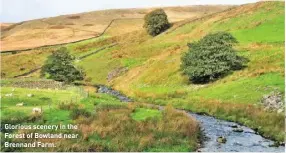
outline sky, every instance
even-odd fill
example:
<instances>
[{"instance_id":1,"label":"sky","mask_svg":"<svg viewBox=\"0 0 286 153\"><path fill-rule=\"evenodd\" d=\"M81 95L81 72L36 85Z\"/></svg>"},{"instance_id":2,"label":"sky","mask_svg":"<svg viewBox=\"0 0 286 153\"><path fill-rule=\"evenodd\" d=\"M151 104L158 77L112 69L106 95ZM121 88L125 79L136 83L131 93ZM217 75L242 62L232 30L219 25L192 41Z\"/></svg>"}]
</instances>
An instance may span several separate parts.
<instances>
[{"instance_id":1,"label":"sky","mask_svg":"<svg viewBox=\"0 0 286 153\"><path fill-rule=\"evenodd\" d=\"M249 3L257 2L259 0L0 0L0 22L5 23L12 23L41 18L70 14L85 12L100 10L108 9L127 8L139 8L154 7L175 6L194 5L217 4L230 4L235 5Z\"/></svg>"}]
</instances>

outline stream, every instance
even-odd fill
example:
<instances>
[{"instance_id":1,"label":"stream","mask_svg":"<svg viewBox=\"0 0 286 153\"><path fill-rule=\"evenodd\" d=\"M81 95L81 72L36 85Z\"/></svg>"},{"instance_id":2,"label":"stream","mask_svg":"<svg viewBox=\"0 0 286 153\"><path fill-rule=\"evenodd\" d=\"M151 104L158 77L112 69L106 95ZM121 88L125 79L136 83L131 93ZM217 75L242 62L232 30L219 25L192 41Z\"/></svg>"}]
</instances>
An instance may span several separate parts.
<instances>
[{"instance_id":1,"label":"stream","mask_svg":"<svg viewBox=\"0 0 286 153\"><path fill-rule=\"evenodd\" d=\"M245 126L242 126L236 123L217 119L213 117L192 113L188 113L195 118L200 122L201 129L206 139L203 143L202 148L198 149L203 152L285 152L285 146L273 147L269 146L274 144L274 141L264 138L256 133L255 131ZM222 137L226 138L226 143L221 143L217 142L218 137Z\"/></svg>"},{"instance_id":2,"label":"stream","mask_svg":"<svg viewBox=\"0 0 286 153\"><path fill-rule=\"evenodd\" d=\"M186 112L191 116L195 118L200 124L201 129L204 137L202 145L198 150L200 152L285 152L285 146L273 147L274 141L264 138L256 133L255 131L245 126L240 125L236 123L222 120L209 116L201 115L190 112ZM132 102L132 100L118 91L114 90L113 89L103 85L97 85L98 91L100 93L105 93L117 97L120 101L125 102Z\"/></svg>"}]
</instances>

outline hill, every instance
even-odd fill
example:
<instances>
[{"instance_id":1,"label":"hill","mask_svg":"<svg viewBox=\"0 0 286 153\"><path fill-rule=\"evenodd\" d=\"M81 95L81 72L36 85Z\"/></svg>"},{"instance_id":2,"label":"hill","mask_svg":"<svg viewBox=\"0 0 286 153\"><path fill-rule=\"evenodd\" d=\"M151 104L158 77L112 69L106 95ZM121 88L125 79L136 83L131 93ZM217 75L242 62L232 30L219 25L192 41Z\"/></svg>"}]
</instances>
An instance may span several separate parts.
<instances>
[{"instance_id":1,"label":"hill","mask_svg":"<svg viewBox=\"0 0 286 153\"><path fill-rule=\"evenodd\" d=\"M4 30L10 26L14 24L11 23L0 23L0 27L1 31Z\"/></svg>"},{"instance_id":2,"label":"hill","mask_svg":"<svg viewBox=\"0 0 286 153\"><path fill-rule=\"evenodd\" d=\"M72 44L62 45L69 48L74 55L79 57L116 42L118 45L104 50L80 60L76 64L84 68L86 72L87 76L86 82L93 84L105 84L113 87L140 102L164 105L171 104L177 108L208 114L220 118L237 122L255 129L267 137L282 141L284 140L284 115L271 112L265 111L260 101L263 96L275 91L285 94L284 87L284 45L285 41L284 34L285 15L284 2L261 2L253 4L248 4L233 8L224 12L218 13L195 20L191 20L177 23L170 29L164 33L156 37L148 36L143 29L126 33L124 32L119 35L110 35L106 34L101 37ZM190 84L187 77L183 75L180 70L181 55L188 50L187 43L198 40L208 33L216 32L218 31L228 31L240 42L236 47L238 54L244 56L250 60L246 68L235 72L220 80L204 85L198 85ZM47 47L23 53L2 56L2 77L12 77L18 74L32 70L42 65L47 56L58 47ZM108 30L111 33L116 33L116 26ZM33 73L32 76L36 77L38 73Z\"/></svg>"},{"instance_id":3,"label":"hill","mask_svg":"<svg viewBox=\"0 0 286 153\"><path fill-rule=\"evenodd\" d=\"M142 19L146 13L150 11L155 8L149 8L147 9L129 9L107 10L90 12L70 15L65 15L56 17L40 19L22 22L15 25L11 28L2 30L1 44L3 45L2 50L11 50L24 49L42 46L47 45L58 44L76 41L89 38L98 36L105 30L112 20L117 19L122 19L117 21L114 26L122 26L126 27L125 32L129 32L134 31L140 29L143 25L143 21ZM199 17L216 12L221 11L230 7L231 6L227 6L220 5L216 6L200 6L178 7L170 7L164 8L169 16L169 20L172 22L180 21L186 19ZM119 33L121 34L124 33L124 30Z\"/></svg>"}]
</instances>

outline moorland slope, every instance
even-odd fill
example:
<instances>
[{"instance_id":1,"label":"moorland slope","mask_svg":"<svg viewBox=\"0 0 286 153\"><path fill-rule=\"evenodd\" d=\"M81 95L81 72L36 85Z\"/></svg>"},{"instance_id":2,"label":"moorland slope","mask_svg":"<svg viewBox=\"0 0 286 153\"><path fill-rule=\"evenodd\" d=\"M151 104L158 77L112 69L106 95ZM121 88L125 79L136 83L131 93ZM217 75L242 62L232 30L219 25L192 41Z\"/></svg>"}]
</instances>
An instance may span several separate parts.
<instances>
[{"instance_id":1,"label":"moorland slope","mask_svg":"<svg viewBox=\"0 0 286 153\"><path fill-rule=\"evenodd\" d=\"M284 116L275 112L271 112L265 111L260 102L261 98L265 95L275 91L284 93L284 45L285 41L284 34L284 19L285 13L284 6L284 2L258 2L260 3L248 4L233 8L224 12L218 13L182 24L174 24L173 27L161 35L154 37L149 36L143 29L127 33L124 32L118 36L114 36L108 33L99 38L93 39L72 44L63 45L71 50L71 53L78 57L115 42L119 45L101 51L75 63L80 66L86 71L87 77L85 81L91 84L105 84L114 87L139 102L149 103L163 105L171 104L178 108L204 113L228 120L234 121L248 126L256 130L263 135L280 141L284 141ZM216 32L219 31L226 31L232 34L239 42L235 47L238 51L238 54L249 59L246 69L235 72L217 81L203 85L197 85L191 84L186 76L182 75L180 68L181 58L182 54L188 50L187 43L198 40L208 33ZM32 70L42 65L48 55L59 47L48 47L17 54L2 56L2 77L12 77L18 74ZM122 28L111 27L110 32L115 33L120 32ZM31 77L38 77L38 73L32 73Z\"/></svg>"},{"instance_id":2,"label":"moorland slope","mask_svg":"<svg viewBox=\"0 0 286 153\"><path fill-rule=\"evenodd\" d=\"M47 45L66 43L80 40L95 37L101 34L108 26L113 19L121 19L113 25L119 28L125 28L121 32L116 34L121 34L138 30L142 28L144 15L154 8L149 8L147 9L127 9L107 10L90 12L70 15L64 15L56 17L46 18L17 23L8 28L4 28L1 30L2 34L1 38L2 50L14 50L32 48ZM227 9L232 6L219 5L215 6L198 6L176 7L168 7L164 8L169 17L169 20L173 22L198 17Z\"/></svg>"}]
</instances>

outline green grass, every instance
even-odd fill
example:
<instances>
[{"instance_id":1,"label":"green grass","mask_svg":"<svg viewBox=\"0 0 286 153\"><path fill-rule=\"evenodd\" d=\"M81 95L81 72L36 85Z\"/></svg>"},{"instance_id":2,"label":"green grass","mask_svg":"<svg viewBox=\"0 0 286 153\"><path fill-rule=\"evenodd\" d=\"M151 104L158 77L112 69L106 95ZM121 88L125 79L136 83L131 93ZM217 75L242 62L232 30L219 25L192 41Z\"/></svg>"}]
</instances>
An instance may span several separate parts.
<instances>
[{"instance_id":1,"label":"green grass","mask_svg":"<svg viewBox=\"0 0 286 153\"><path fill-rule=\"evenodd\" d=\"M176 111L171 108L164 110L164 117L159 110L151 109L142 105L121 102L116 98L106 94L92 94L88 97L72 101L68 100L74 93L72 89L68 90L58 90L57 93L53 91L43 89L39 90L19 88L15 88L13 98L10 99L6 97L2 98L2 106L10 108L1 111L2 126L5 123L18 124L41 125L50 124L54 125L75 124L79 126L80 130L60 130L56 131L42 130L29 130L26 132L51 133L76 133L80 135L79 139L59 139L55 141L57 148L36 148L37 151L90 151L90 149L96 149L96 151L150 151L154 150L167 151L194 151L197 146L197 138L198 132L197 123L189 119L187 115ZM47 108L48 103L40 100L43 95L53 101L63 100L66 106L74 106L72 107L62 107L63 104L57 103L52 103L51 109ZM32 114L31 110L36 105L43 105L44 110L43 114L37 115ZM75 109L91 113L87 116L81 116L85 114L78 113L76 117L72 119ZM27 104L22 107L15 107L16 100L25 100ZM12 139L8 141L19 142L32 142L36 139ZM3 87L2 94L11 92L12 88L9 87ZM14 151L31 151L31 148L14 148ZM31 92L36 96L27 98L25 96L26 92ZM11 148L1 148L2 151L12 151ZM19 131L16 130L7 132L17 132ZM164 143L163 140L169 140ZM187 135L192 132L191 136ZM41 139L36 140L41 142Z\"/></svg>"},{"instance_id":2,"label":"green grass","mask_svg":"<svg viewBox=\"0 0 286 153\"><path fill-rule=\"evenodd\" d=\"M47 122L45 123L48 124L60 124L58 123L65 124L72 124L73 122L71 118L70 117L70 112L65 110L61 110L54 108L53 109L45 111L43 117Z\"/></svg>"},{"instance_id":3,"label":"green grass","mask_svg":"<svg viewBox=\"0 0 286 153\"><path fill-rule=\"evenodd\" d=\"M112 50L110 49L106 49L94 55L90 56L83 60L78 63L79 66L83 67L87 75L88 76L92 78L92 82L95 83L107 83L107 82L106 78L110 70L121 67L120 66L120 61L118 60L107 61L107 60L109 57L109 55L105 55L110 53L108 52ZM105 67L105 69L101 69L104 67ZM100 72L99 70L100 68Z\"/></svg>"},{"instance_id":4,"label":"green grass","mask_svg":"<svg viewBox=\"0 0 286 153\"><path fill-rule=\"evenodd\" d=\"M92 134L88 136L88 141L92 144L97 144L97 150L102 151L102 150L109 151L150 151L154 150L167 151L191 151L195 150L196 138L196 134L192 131L194 127L186 127L187 124L192 124L188 118L182 114L177 112L172 112L175 110L167 110L163 112L168 115L162 116L161 120L156 119L150 120L151 118L138 121L131 117L134 111L132 106L131 108L111 109L108 111L98 111L97 115L90 125L85 125L96 127ZM194 137L191 138L181 135L181 131L190 130ZM146 111L150 112L150 109L140 107L135 110L139 112ZM144 116L149 116L148 114L144 114ZM143 114L139 115L142 116Z\"/></svg>"},{"instance_id":5,"label":"green grass","mask_svg":"<svg viewBox=\"0 0 286 153\"><path fill-rule=\"evenodd\" d=\"M271 93L271 92L276 90L280 92L284 93L284 77L279 74L275 73L271 73L263 75L262 75L258 77L248 78L242 78L237 80L233 82L220 83L209 86L198 90L194 92L189 94L189 97L203 97L206 99L213 99L220 100L224 102L247 103L259 104L262 97L267 94Z\"/></svg>"},{"instance_id":6,"label":"green grass","mask_svg":"<svg viewBox=\"0 0 286 153\"><path fill-rule=\"evenodd\" d=\"M86 45L92 43L102 41L108 39L106 38L110 38L106 36L101 36L103 37L99 37L95 38L82 41L75 43L68 44L64 47L66 47L71 50L75 50L77 47ZM95 48L91 48L89 49L93 49Z\"/></svg>"},{"instance_id":7,"label":"green grass","mask_svg":"<svg viewBox=\"0 0 286 153\"><path fill-rule=\"evenodd\" d=\"M162 115L160 111L159 110L149 109L143 108L140 108L136 109L134 113L133 112L131 116L134 120L139 121L143 121L147 119L154 118L161 118Z\"/></svg>"},{"instance_id":8,"label":"green grass","mask_svg":"<svg viewBox=\"0 0 286 153\"><path fill-rule=\"evenodd\" d=\"M115 80L111 85L128 95L143 102L148 101L152 103L165 105L171 103L178 108L190 110L197 112L204 112L221 118L239 122L253 128L257 128L266 135L281 141L284 139L279 135L283 132L284 126L282 116L266 112L259 108L262 96L276 90L285 93L284 88L284 4L276 2L261 3L257 8L254 7L242 14L241 13L231 16L236 12L226 13L220 17L214 18L209 18L190 23L168 34L164 34L148 40L142 43L135 49L132 47L122 50L130 56L135 58L142 57L149 57L149 59ZM229 31L238 39L239 43L236 47L241 55L248 58L250 61L245 69L235 72L215 82L202 86L189 84L187 78L181 74L180 67L180 58L183 52L187 51L186 43L197 40L206 34L214 31ZM247 109L248 105L258 107L254 114L250 115L243 110ZM266 122L268 117L273 117L271 124ZM134 50L139 53L133 54Z\"/></svg>"},{"instance_id":9,"label":"green grass","mask_svg":"<svg viewBox=\"0 0 286 153\"><path fill-rule=\"evenodd\" d=\"M272 113L264 111L259 102L263 95L267 94L274 90L278 90L284 94L285 83L284 78L284 30L284 2L263 2L256 4L252 4L238 8L222 14L189 23L168 34L162 34L156 37L150 37L143 31L138 31L123 35L116 40L120 42L119 46L104 50L81 61L77 64L85 69L87 76L91 78L93 83L110 85L128 95L143 102L149 102L155 104L166 105L170 103L178 108L189 110L196 112L203 112L220 118L238 122L253 128L258 128L264 135L280 141L284 141L284 116L281 114ZM248 58L249 62L246 68L242 70L234 72L219 80L206 85L196 85L190 84L187 77L183 75L180 70L181 55L188 50L187 43L198 40L206 34L217 31L228 31L237 38L239 42L236 47L240 55ZM87 105L88 109L92 110L93 106L107 110L115 108L118 112L122 107L120 103L113 99L105 98L100 96L100 98L86 99L80 103ZM28 58L19 61L16 59L24 57L20 56L5 61L5 70L9 77L19 72L19 66L34 58L43 57L43 55L34 55ZM97 45L91 45L98 40L91 40L83 43L72 45L69 47L73 49L79 46L91 46L82 50L83 52L92 50L103 46ZM110 72L121 67L127 67L129 71L113 78L109 83L106 78ZM11 66L8 65L9 61L18 61ZM37 61L36 64L28 67L34 67L42 62ZM110 38L105 39L100 41L106 41ZM148 114L143 112L138 114ZM162 148L168 148L163 145Z\"/></svg>"},{"instance_id":10,"label":"green grass","mask_svg":"<svg viewBox=\"0 0 286 153\"><path fill-rule=\"evenodd\" d=\"M270 2L267 4L261 5L257 8L252 8L249 12L241 13L235 17L227 18L218 22L213 25L213 30L218 31L225 30L229 31L237 38L240 43L266 42L279 42L284 41L284 36L280 34L285 32L284 26L284 5L281 3Z\"/></svg>"},{"instance_id":11,"label":"green grass","mask_svg":"<svg viewBox=\"0 0 286 153\"><path fill-rule=\"evenodd\" d=\"M181 144L178 144L174 146L164 145L164 144L153 148L149 148L146 150L144 151L149 152L163 152L167 151L168 152L172 150L172 152L189 152L190 150L194 150L194 148L189 147L191 146L186 145L187 142L183 143L181 141Z\"/></svg>"},{"instance_id":12,"label":"green grass","mask_svg":"<svg viewBox=\"0 0 286 153\"><path fill-rule=\"evenodd\" d=\"M48 102L41 99L46 97L51 99L53 105L57 104L61 101L73 101L76 99L80 100L81 96L78 92L77 88L69 88L68 90L64 90L34 89L21 88L7 87L3 87L1 88L2 102L2 106L12 106L18 102L19 102L19 100L24 102L28 106L32 106L37 104L41 105L42 104L47 106ZM4 95L12 93L14 95L11 97L7 97ZM35 95L33 97L29 97L26 95L31 94Z\"/></svg>"},{"instance_id":13,"label":"green grass","mask_svg":"<svg viewBox=\"0 0 286 153\"><path fill-rule=\"evenodd\" d=\"M76 88L70 88L67 90L58 90L38 89L40 90L35 89L21 88L5 87L1 87L1 97L2 95L1 102L1 116L11 118L9 114L13 114L12 112L16 111L25 114L24 116L29 117L32 113L32 108L42 108L45 117L49 123L69 122L71 122L67 119L67 115L63 112L58 110L58 103L66 101L74 101L74 102L83 98L78 89ZM11 97L7 97L4 95L12 93L14 95ZM24 103L24 106L15 106L19 103ZM27 94L33 94L33 97L28 97ZM27 121L27 118L22 119ZM55 116L53 115L58 114Z\"/></svg>"},{"instance_id":14,"label":"green grass","mask_svg":"<svg viewBox=\"0 0 286 153\"><path fill-rule=\"evenodd\" d=\"M133 76L135 72L131 72L115 80L115 87L134 97L141 97L146 95L155 98L157 94L160 99L164 94L169 95L178 91L183 93L186 92L192 95L196 95L200 97L207 97L225 101L234 101L244 103L256 103L259 98L264 94L268 93L270 89L266 91L256 91L257 85L265 87L270 86L274 88L279 88L282 93L284 84L283 78L284 66L284 46L270 42L280 42L284 41L284 32L279 30L283 29L284 22L283 17L284 8L282 3L271 2L267 2L258 7L257 10L253 9L249 12L244 14L239 14L223 20L213 21L212 18L198 21L186 25L176 30L172 33L165 35L161 35L151 39L141 44L134 50L139 50L136 55L131 54L132 50L130 50L130 54L134 57L142 57L149 56L155 60L149 60L137 66L140 75ZM243 56L247 57L250 61L246 69L234 73L220 81L211 84L197 91L197 87L192 85L187 86L188 82L187 78L180 73L180 61L181 53L186 51L188 47L182 47L188 42L198 39L206 33L228 29L240 42L237 47ZM258 22L264 20L259 26L250 26L250 23ZM233 90L227 94L221 94L226 91L229 87ZM177 53L172 53L177 46L181 51ZM241 94L236 99L232 96L237 94ZM248 30L257 33L257 34L250 33L244 30ZM240 88L245 84L250 84L245 88ZM262 78L269 76L266 82ZM260 43L256 47L251 44ZM171 53L163 58L163 54ZM243 38L236 35L240 33ZM203 34L199 34L202 28ZM256 34L268 35L262 36ZM160 50L158 54L158 47ZM268 82L273 82L272 84Z\"/></svg>"},{"instance_id":15,"label":"green grass","mask_svg":"<svg viewBox=\"0 0 286 153\"><path fill-rule=\"evenodd\" d=\"M131 68L133 68L142 64L146 59L142 58L125 58L127 59L123 59L121 62L122 66L126 67L130 69Z\"/></svg>"},{"instance_id":16,"label":"green grass","mask_svg":"<svg viewBox=\"0 0 286 153\"><path fill-rule=\"evenodd\" d=\"M281 33L285 33L284 24L284 16L282 15L277 18L277 20L275 20L279 22L272 22L266 23L261 25L256 28L241 30L234 31L232 32L235 37L237 38L240 43L261 42L280 42L284 41L284 36L281 35Z\"/></svg>"},{"instance_id":17,"label":"green grass","mask_svg":"<svg viewBox=\"0 0 286 153\"><path fill-rule=\"evenodd\" d=\"M69 49L70 53L76 57L79 57L103 47L102 43L109 38L111 37L109 36L103 36L96 38L82 41L75 43L68 44L64 45L60 45L52 47L45 47L27 52L20 53L18 54L4 55L1 61L2 68L1 73L2 71L2 75L5 74L2 78L5 77L6 78L10 78L30 71L34 69L38 68L43 65L46 59L53 51L57 50L61 47L66 47ZM87 48L85 46L89 44L94 44ZM19 69L24 68L24 71ZM111 44L107 44L105 45L109 45Z\"/></svg>"}]
</instances>

